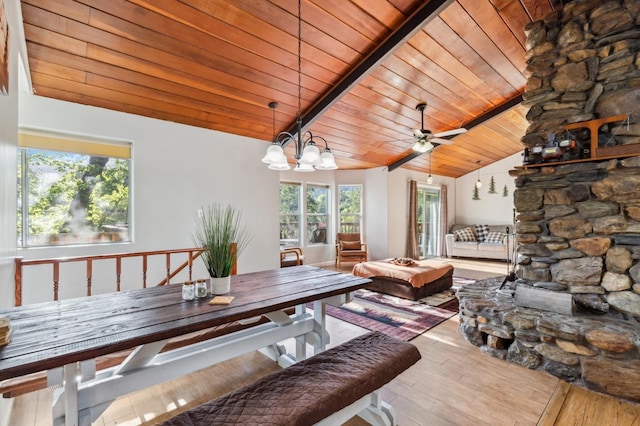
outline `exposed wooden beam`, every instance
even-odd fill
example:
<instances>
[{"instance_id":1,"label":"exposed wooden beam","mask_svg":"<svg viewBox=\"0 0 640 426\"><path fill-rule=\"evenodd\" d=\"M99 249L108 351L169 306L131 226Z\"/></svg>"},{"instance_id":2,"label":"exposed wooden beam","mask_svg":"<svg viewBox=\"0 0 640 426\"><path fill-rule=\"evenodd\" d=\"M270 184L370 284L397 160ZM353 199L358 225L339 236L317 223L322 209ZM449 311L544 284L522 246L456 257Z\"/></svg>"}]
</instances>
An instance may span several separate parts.
<instances>
[{"instance_id":1,"label":"exposed wooden beam","mask_svg":"<svg viewBox=\"0 0 640 426\"><path fill-rule=\"evenodd\" d=\"M403 45L444 9L451 4L454 0L431 0L417 9L398 29L391 34L348 73L332 88L319 99L307 112L302 115L302 126L303 132L327 110L338 101L385 59ZM297 134L297 124L293 123L287 131L293 135Z\"/></svg>"},{"instance_id":2,"label":"exposed wooden beam","mask_svg":"<svg viewBox=\"0 0 640 426\"><path fill-rule=\"evenodd\" d=\"M463 127L469 130L502 113L516 106L522 102L522 95L519 95L514 98L492 109L470 121L464 124ZM412 152L387 166L389 172L390 172L423 154L413 151ZM434 148L432 150L436 148L441 144L435 144Z\"/></svg>"}]
</instances>

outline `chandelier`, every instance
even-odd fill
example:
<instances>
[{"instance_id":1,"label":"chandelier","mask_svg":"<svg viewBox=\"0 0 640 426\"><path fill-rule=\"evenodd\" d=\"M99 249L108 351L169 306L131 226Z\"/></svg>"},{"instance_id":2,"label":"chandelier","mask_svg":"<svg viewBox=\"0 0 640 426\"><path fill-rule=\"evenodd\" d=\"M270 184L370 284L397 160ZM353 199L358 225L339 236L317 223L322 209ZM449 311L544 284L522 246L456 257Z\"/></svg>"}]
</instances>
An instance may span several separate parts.
<instances>
[{"instance_id":1,"label":"chandelier","mask_svg":"<svg viewBox=\"0 0 640 426\"><path fill-rule=\"evenodd\" d=\"M268 148L265 156L263 157L262 162L267 163L270 170L288 170L291 168L284 153L283 147L290 143L294 143L295 149L294 159L296 160L296 165L293 171L307 172L311 172L315 170L336 170L338 167L325 139L319 136L315 136L309 131L302 132L301 84L301 0L298 0L298 67L297 71L298 77L298 107L296 119L297 133L293 134L283 131L274 136L274 140ZM277 102L270 102L269 105L273 112L273 125L275 135L275 109L277 108ZM324 142L324 149L322 154L316 144L316 140Z\"/></svg>"}]
</instances>

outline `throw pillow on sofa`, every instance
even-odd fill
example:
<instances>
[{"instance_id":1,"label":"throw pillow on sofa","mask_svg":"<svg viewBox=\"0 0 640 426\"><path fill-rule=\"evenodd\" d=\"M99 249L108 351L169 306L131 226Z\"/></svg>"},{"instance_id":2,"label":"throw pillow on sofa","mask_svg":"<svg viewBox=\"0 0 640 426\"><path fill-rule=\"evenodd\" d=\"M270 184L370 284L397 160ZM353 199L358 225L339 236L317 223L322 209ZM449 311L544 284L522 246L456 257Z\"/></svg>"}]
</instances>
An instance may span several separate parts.
<instances>
[{"instance_id":1,"label":"throw pillow on sofa","mask_svg":"<svg viewBox=\"0 0 640 426\"><path fill-rule=\"evenodd\" d=\"M505 236L506 238L506 234L502 232L496 232L490 231L487 235L484 241L484 243L497 244L502 244L504 241Z\"/></svg>"},{"instance_id":2,"label":"throw pillow on sofa","mask_svg":"<svg viewBox=\"0 0 640 426\"><path fill-rule=\"evenodd\" d=\"M476 236L473 229L469 227L454 231L455 236L457 241L473 242L477 241Z\"/></svg>"},{"instance_id":3,"label":"throw pillow on sofa","mask_svg":"<svg viewBox=\"0 0 640 426\"><path fill-rule=\"evenodd\" d=\"M476 237L479 242L485 242L486 238L490 231L489 226L487 225L474 225L475 233Z\"/></svg>"}]
</instances>

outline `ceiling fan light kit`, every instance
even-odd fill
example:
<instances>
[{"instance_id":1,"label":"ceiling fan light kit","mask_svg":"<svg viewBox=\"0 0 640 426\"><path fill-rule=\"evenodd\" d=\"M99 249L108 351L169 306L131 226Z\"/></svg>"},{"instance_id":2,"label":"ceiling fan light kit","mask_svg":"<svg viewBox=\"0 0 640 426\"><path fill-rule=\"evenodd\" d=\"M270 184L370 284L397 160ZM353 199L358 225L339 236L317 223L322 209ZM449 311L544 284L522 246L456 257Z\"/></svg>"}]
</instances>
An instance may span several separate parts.
<instances>
[{"instance_id":1,"label":"ceiling fan light kit","mask_svg":"<svg viewBox=\"0 0 640 426\"><path fill-rule=\"evenodd\" d=\"M315 170L334 170L338 168L333 155L330 150L327 142L324 138L317 136L314 138L324 142L325 148L321 154L314 140L313 134L309 131L302 132L301 84L301 0L298 0L298 67L297 71L298 79L298 105L296 121L296 134L294 135L288 132L281 132L274 136L274 140L267 150L266 155L262 158L262 162L269 164L268 168L272 170L288 170L291 168L284 153L283 148L289 143L294 143L295 147L294 159L296 160L296 166L293 171L306 172L311 172ZM273 110L273 127L275 135L275 110L278 106L278 102L271 102L267 105Z\"/></svg>"},{"instance_id":2,"label":"ceiling fan light kit","mask_svg":"<svg viewBox=\"0 0 640 426\"><path fill-rule=\"evenodd\" d=\"M433 149L434 148L433 144L429 142L424 140L419 140L421 141L416 141L416 142L413 147L413 150L418 152L421 153L425 153Z\"/></svg>"}]
</instances>

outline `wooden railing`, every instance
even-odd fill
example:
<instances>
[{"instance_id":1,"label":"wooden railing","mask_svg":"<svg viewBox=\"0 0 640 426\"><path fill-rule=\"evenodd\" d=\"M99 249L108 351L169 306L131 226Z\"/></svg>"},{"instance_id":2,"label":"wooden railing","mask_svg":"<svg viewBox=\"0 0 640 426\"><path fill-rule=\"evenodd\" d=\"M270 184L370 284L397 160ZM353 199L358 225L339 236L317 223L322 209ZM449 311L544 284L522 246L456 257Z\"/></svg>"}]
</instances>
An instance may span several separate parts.
<instances>
[{"instance_id":1,"label":"wooden railing","mask_svg":"<svg viewBox=\"0 0 640 426\"><path fill-rule=\"evenodd\" d=\"M339 228L339 232L342 233L356 233L360 232L360 223L358 222L350 223L352 222L344 222L340 224Z\"/></svg>"},{"instance_id":2,"label":"wooden railing","mask_svg":"<svg viewBox=\"0 0 640 426\"><path fill-rule=\"evenodd\" d=\"M122 268L122 258L142 258L142 287L147 288L148 258L154 256L165 256L166 276L157 286L169 284L172 278L188 267L188 276L191 281L193 262L203 251L202 247L181 249L112 254L44 259L25 260L21 257L15 258L15 293L14 300L15 306L22 306L23 268L29 266L50 264L52 268L52 279L54 300L58 301L58 294L60 282L60 265L64 263L86 262L86 273L87 297L92 295L93 265L95 261L115 260L115 291L120 291ZM171 265L172 255L182 254L187 253L187 259L173 270ZM237 274L237 265L233 264L232 274Z\"/></svg>"}]
</instances>

